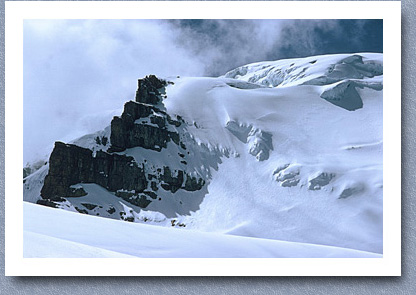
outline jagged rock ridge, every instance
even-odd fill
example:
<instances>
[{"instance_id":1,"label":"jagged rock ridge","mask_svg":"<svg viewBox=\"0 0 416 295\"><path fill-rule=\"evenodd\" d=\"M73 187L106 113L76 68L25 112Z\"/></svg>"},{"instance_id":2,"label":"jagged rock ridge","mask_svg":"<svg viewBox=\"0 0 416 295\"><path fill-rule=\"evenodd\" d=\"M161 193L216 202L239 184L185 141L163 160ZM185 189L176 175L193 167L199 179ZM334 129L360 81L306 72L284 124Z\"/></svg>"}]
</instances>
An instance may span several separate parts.
<instances>
[{"instance_id":1,"label":"jagged rock ridge","mask_svg":"<svg viewBox=\"0 0 416 295\"><path fill-rule=\"evenodd\" d=\"M173 118L165 112L162 100L166 98L164 88L168 83L151 75L138 80L138 89L136 93L135 101L126 102L121 116L113 118L111 125L110 146L107 151L101 150L95 151L75 145L56 142L49 160L49 171L41 191L42 200L38 200L39 204L56 207L56 202L63 202L68 198L79 197L87 195L84 189L75 185L81 183L95 183L106 189L125 201L138 207L145 208L154 200L158 199L158 192L160 188L173 194L181 189L186 191L193 192L201 190L207 181L197 175L188 173L183 170L171 168L167 166L156 168L145 159L139 163L134 157L121 153L125 150L138 147L159 152L167 148L168 142L172 142L184 153L178 153L179 162L186 165L185 157L186 145L180 138L187 138L187 134L180 134L176 128L185 123L180 116ZM87 213L96 207L88 206L88 210L82 209L82 213Z\"/></svg>"}]
</instances>

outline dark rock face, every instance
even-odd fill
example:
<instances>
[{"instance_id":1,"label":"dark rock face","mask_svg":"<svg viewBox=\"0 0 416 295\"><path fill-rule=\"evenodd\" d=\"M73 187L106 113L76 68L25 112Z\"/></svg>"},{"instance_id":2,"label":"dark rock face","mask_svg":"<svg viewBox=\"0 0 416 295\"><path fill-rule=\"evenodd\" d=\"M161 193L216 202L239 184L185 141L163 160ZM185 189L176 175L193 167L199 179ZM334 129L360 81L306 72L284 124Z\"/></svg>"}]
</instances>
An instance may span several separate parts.
<instances>
[{"instance_id":1,"label":"dark rock face","mask_svg":"<svg viewBox=\"0 0 416 295\"><path fill-rule=\"evenodd\" d=\"M205 184L205 181L201 178L198 179L198 178L187 175L185 183L183 189L189 191L196 191L202 189L202 188Z\"/></svg>"},{"instance_id":2,"label":"dark rock face","mask_svg":"<svg viewBox=\"0 0 416 295\"><path fill-rule=\"evenodd\" d=\"M41 199L42 200L39 200L35 203L37 204L45 206L54 208L58 208L58 204L57 204L54 202L49 200L45 200Z\"/></svg>"},{"instance_id":3,"label":"dark rock face","mask_svg":"<svg viewBox=\"0 0 416 295\"><path fill-rule=\"evenodd\" d=\"M114 117L111 123L111 148L107 151L112 152L117 152L122 151L128 148L137 147L141 147L154 150L159 151L167 147L167 143L171 140L177 144L179 144L179 134L176 132L168 130L169 124L178 128L181 124L181 117L176 120L172 119L167 113L153 106L130 101L125 104L123 114L119 117Z\"/></svg>"},{"instance_id":4,"label":"dark rock face","mask_svg":"<svg viewBox=\"0 0 416 295\"><path fill-rule=\"evenodd\" d=\"M124 155L110 154L99 150L94 158L91 150L79 147L75 145L67 144L56 142L55 147L50 157L50 162L49 173L46 177L41 193L42 198L47 199L54 200L61 197L78 197L84 195L81 190L72 188L69 186L79 183L96 183L112 192L123 188L129 190L143 191L147 186L147 182L143 168L139 167L133 158Z\"/></svg>"},{"instance_id":5,"label":"dark rock face","mask_svg":"<svg viewBox=\"0 0 416 295\"><path fill-rule=\"evenodd\" d=\"M136 102L139 102L149 104L153 104L155 105L161 102L161 95L163 91L162 89L167 85L166 81L158 79L155 75L150 75L142 79L138 79L138 89L136 92Z\"/></svg>"},{"instance_id":6,"label":"dark rock face","mask_svg":"<svg viewBox=\"0 0 416 295\"><path fill-rule=\"evenodd\" d=\"M115 191L120 189L133 190L140 192L144 190L147 186L147 182L143 167L139 167L133 157L115 154L111 154L101 151L97 151L96 157L94 159L94 168L93 183L96 183L110 191Z\"/></svg>"},{"instance_id":7,"label":"dark rock face","mask_svg":"<svg viewBox=\"0 0 416 295\"><path fill-rule=\"evenodd\" d=\"M137 206L142 208L146 208L152 201L147 198L147 194L146 193L142 193L136 194L135 192L125 191L118 191L117 190L116 195L124 200L129 203Z\"/></svg>"},{"instance_id":8,"label":"dark rock face","mask_svg":"<svg viewBox=\"0 0 416 295\"><path fill-rule=\"evenodd\" d=\"M163 166L163 173L161 169L157 175L149 175L149 180L154 179L158 182L152 181L151 183L151 187L153 191L158 191L157 183L160 183L161 188L167 191L174 193L181 189L188 191L196 191L201 189L205 185L205 181L201 178L194 177L188 174L181 170L172 171L168 166Z\"/></svg>"},{"instance_id":9,"label":"dark rock face","mask_svg":"<svg viewBox=\"0 0 416 295\"><path fill-rule=\"evenodd\" d=\"M71 185L76 184L83 181L88 183L92 170L92 150L86 149L73 145L67 145L61 142L56 142L55 147L50 157L50 161L49 172L45 179L43 189L42 187L41 194L42 198L47 199L54 200L60 197L74 196L73 192L70 188Z\"/></svg>"},{"instance_id":10,"label":"dark rock face","mask_svg":"<svg viewBox=\"0 0 416 295\"><path fill-rule=\"evenodd\" d=\"M172 176L172 174L169 167L165 166L164 168L163 166L163 173L161 176L161 180L165 183L162 183L162 188L166 189L164 190L169 190L173 193L174 193L179 189L182 187L183 179L184 179L183 175L183 171L179 170L176 176Z\"/></svg>"},{"instance_id":11,"label":"dark rock face","mask_svg":"<svg viewBox=\"0 0 416 295\"><path fill-rule=\"evenodd\" d=\"M80 213L83 214L87 214L88 216L88 211L84 209L79 208L75 206L74 208Z\"/></svg>"},{"instance_id":12,"label":"dark rock face","mask_svg":"<svg viewBox=\"0 0 416 295\"><path fill-rule=\"evenodd\" d=\"M107 211L109 214L112 214L116 212L116 209L115 208L111 206Z\"/></svg>"}]
</instances>

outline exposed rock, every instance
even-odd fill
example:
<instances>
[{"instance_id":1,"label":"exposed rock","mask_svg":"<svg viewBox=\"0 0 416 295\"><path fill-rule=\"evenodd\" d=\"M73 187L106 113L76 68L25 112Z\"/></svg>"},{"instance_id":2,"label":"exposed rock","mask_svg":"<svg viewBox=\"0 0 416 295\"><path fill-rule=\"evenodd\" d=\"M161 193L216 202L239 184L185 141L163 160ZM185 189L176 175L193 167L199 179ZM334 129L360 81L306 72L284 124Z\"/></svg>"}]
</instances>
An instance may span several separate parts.
<instances>
[{"instance_id":1,"label":"exposed rock","mask_svg":"<svg viewBox=\"0 0 416 295\"><path fill-rule=\"evenodd\" d=\"M143 193L145 194L153 199L157 199L157 194L151 191L144 191Z\"/></svg>"},{"instance_id":2,"label":"exposed rock","mask_svg":"<svg viewBox=\"0 0 416 295\"><path fill-rule=\"evenodd\" d=\"M81 209L77 207L74 208L80 213L85 214L89 215L88 214L88 211L84 209Z\"/></svg>"},{"instance_id":3,"label":"exposed rock","mask_svg":"<svg viewBox=\"0 0 416 295\"><path fill-rule=\"evenodd\" d=\"M347 110L352 111L359 109L363 107L363 102L359 94L356 89L357 85L354 81L344 81L339 83L335 87L329 88L322 92L321 97L322 98L333 104L343 108Z\"/></svg>"},{"instance_id":4,"label":"exposed rock","mask_svg":"<svg viewBox=\"0 0 416 295\"><path fill-rule=\"evenodd\" d=\"M134 158L126 155L110 154L102 151L98 151L94 160L93 172L94 174L94 182L111 191L116 191L120 189L130 190L134 190L137 192L142 192L147 186L147 182L143 167L139 167Z\"/></svg>"},{"instance_id":5,"label":"exposed rock","mask_svg":"<svg viewBox=\"0 0 416 295\"><path fill-rule=\"evenodd\" d=\"M105 136L100 136L102 137L96 136L95 141L97 145L102 145L106 146L108 142L108 138Z\"/></svg>"},{"instance_id":6,"label":"exposed rock","mask_svg":"<svg viewBox=\"0 0 416 295\"><path fill-rule=\"evenodd\" d=\"M364 189L365 188L361 185L358 185L353 187L349 187L345 189L344 189L339 197L339 199L344 199L349 197L355 194L361 193Z\"/></svg>"},{"instance_id":7,"label":"exposed rock","mask_svg":"<svg viewBox=\"0 0 416 295\"><path fill-rule=\"evenodd\" d=\"M299 166L295 164L295 165L286 164L276 169L273 174L274 175L277 182L281 182L281 186L284 187L291 187L295 186L299 183L300 179L298 177L300 173L299 169L301 168Z\"/></svg>"},{"instance_id":8,"label":"exposed rock","mask_svg":"<svg viewBox=\"0 0 416 295\"><path fill-rule=\"evenodd\" d=\"M92 169L92 151L88 149L83 148L73 145L68 145L61 142L56 142L54 149L50 157L50 162L48 175L46 176L41 193L42 198L47 199L54 200L61 197L65 197L78 196L77 192L74 196L74 189L70 188L70 186L81 182L90 182Z\"/></svg>"},{"instance_id":9,"label":"exposed rock","mask_svg":"<svg viewBox=\"0 0 416 295\"><path fill-rule=\"evenodd\" d=\"M318 176L311 180L310 181L309 190L319 190L324 186L328 185L331 180L335 177L335 174L331 173L324 173L326 172L319 174Z\"/></svg>"},{"instance_id":10,"label":"exposed rock","mask_svg":"<svg viewBox=\"0 0 416 295\"><path fill-rule=\"evenodd\" d=\"M270 151L273 150L272 140L272 136L270 133L262 131L257 129L253 129L250 133L248 138L250 149L249 148L249 153L257 158L258 161L263 161L268 159Z\"/></svg>"},{"instance_id":11,"label":"exposed rock","mask_svg":"<svg viewBox=\"0 0 416 295\"><path fill-rule=\"evenodd\" d=\"M290 172L288 173L279 173L276 178L277 181L282 182L287 181L285 180L294 179L298 174L299 176L299 172L295 173Z\"/></svg>"},{"instance_id":12,"label":"exposed rock","mask_svg":"<svg viewBox=\"0 0 416 295\"><path fill-rule=\"evenodd\" d=\"M186 124L180 116L172 117L164 111L162 100L165 96L165 87L168 83L153 76L149 76L138 81L139 87L136 93L136 101L125 102L123 113L119 116L114 117L111 123L110 141L106 136L98 136L94 138L96 144L105 146L111 142L110 147L105 151L100 150L94 151L71 144L56 142L55 147L50 157L49 173L46 177L41 193L42 198L49 201L59 200L63 197L81 197L87 194L80 183L94 183L106 189L125 201L138 207L145 208L154 200L161 199L156 192L160 187L167 191L174 193L181 189L188 191L194 191L201 190L205 184L205 180L197 176L192 176L183 170L176 169L172 170L169 166L158 167L144 159L138 163L133 157L118 153L127 149L139 147L160 152L171 142L177 145L182 151L177 154L178 163L187 164L185 151L189 142L186 132ZM81 203L86 208L92 211L94 204ZM106 211L110 214L114 213L115 208L111 207ZM205 150L200 153L211 153L204 145ZM76 208L80 212L85 213L83 208Z\"/></svg>"},{"instance_id":13,"label":"exposed rock","mask_svg":"<svg viewBox=\"0 0 416 295\"><path fill-rule=\"evenodd\" d=\"M235 121L227 121L225 128L231 132L234 136L242 142L249 145L249 153L257 158L258 161L263 161L268 159L270 153L273 149L272 138L272 134L259 129L255 128L251 125L241 124Z\"/></svg>"},{"instance_id":14,"label":"exposed rock","mask_svg":"<svg viewBox=\"0 0 416 295\"><path fill-rule=\"evenodd\" d=\"M52 200L62 197L77 197L81 196L83 191L78 188L71 188L71 185L82 183L96 183L110 191L116 191L120 189L143 191L147 186L147 182L143 168L139 167L132 157L115 154L111 154L98 150L94 158L91 150L83 148L73 145L56 142L55 147L50 157L49 174L46 176L44 185L41 191L42 198Z\"/></svg>"},{"instance_id":15,"label":"exposed rock","mask_svg":"<svg viewBox=\"0 0 416 295\"><path fill-rule=\"evenodd\" d=\"M163 91L162 89L167 85L166 81L158 79L155 75L150 75L138 80L138 89L136 92L136 101L149 104L153 104L155 105L161 102L161 95Z\"/></svg>"},{"instance_id":16,"label":"exposed rock","mask_svg":"<svg viewBox=\"0 0 416 295\"><path fill-rule=\"evenodd\" d=\"M119 190L115 192L115 195L118 197L125 199L127 199L136 194L135 191L127 191L123 190Z\"/></svg>"},{"instance_id":17,"label":"exposed rock","mask_svg":"<svg viewBox=\"0 0 416 295\"><path fill-rule=\"evenodd\" d=\"M297 186L298 182L299 184L300 179L292 178L293 179L288 179L284 180L281 184L282 187L290 187Z\"/></svg>"},{"instance_id":18,"label":"exposed rock","mask_svg":"<svg viewBox=\"0 0 416 295\"><path fill-rule=\"evenodd\" d=\"M153 181L151 183L151 188L153 191L157 191L158 190L157 183Z\"/></svg>"},{"instance_id":19,"label":"exposed rock","mask_svg":"<svg viewBox=\"0 0 416 295\"><path fill-rule=\"evenodd\" d=\"M166 190L170 190L173 194L174 193L182 187L182 184L184 180L184 172L181 170L175 171L177 175L173 175L169 167L164 165L163 169L163 173L160 178L164 183L162 187Z\"/></svg>"},{"instance_id":20,"label":"exposed rock","mask_svg":"<svg viewBox=\"0 0 416 295\"><path fill-rule=\"evenodd\" d=\"M185 183L183 189L184 189L188 191L195 191L199 190L204 186L205 182L204 180L200 178L198 179L195 177L194 177L187 175Z\"/></svg>"},{"instance_id":21,"label":"exposed rock","mask_svg":"<svg viewBox=\"0 0 416 295\"><path fill-rule=\"evenodd\" d=\"M58 208L58 204L54 202L49 200L45 200L41 199L42 200L37 200L36 203L37 204L45 206L54 208Z\"/></svg>"},{"instance_id":22,"label":"exposed rock","mask_svg":"<svg viewBox=\"0 0 416 295\"><path fill-rule=\"evenodd\" d=\"M168 114L154 106L130 101L125 104L123 114L119 117L114 117L111 123L111 148L107 151L112 152L117 152L122 151L128 148L139 147L159 151L167 147L167 143L171 140L177 144L179 144L180 137L178 133L173 131L169 131L167 127L169 124L177 127L181 125L181 121L172 119ZM146 121L137 122L139 119L148 118Z\"/></svg>"},{"instance_id":23,"label":"exposed rock","mask_svg":"<svg viewBox=\"0 0 416 295\"><path fill-rule=\"evenodd\" d=\"M110 214L112 214L116 212L116 209L112 206L106 211Z\"/></svg>"},{"instance_id":24,"label":"exposed rock","mask_svg":"<svg viewBox=\"0 0 416 295\"><path fill-rule=\"evenodd\" d=\"M132 216L128 216L130 217L126 217L122 220L130 222L134 222L134 217Z\"/></svg>"},{"instance_id":25,"label":"exposed rock","mask_svg":"<svg viewBox=\"0 0 416 295\"><path fill-rule=\"evenodd\" d=\"M97 205L88 203L82 203L80 204L89 210L92 210L97 207Z\"/></svg>"},{"instance_id":26,"label":"exposed rock","mask_svg":"<svg viewBox=\"0 0 416 295\"><path fill-rule=\"evenodd\" d=\"M226 129L230 131L234 136L242 142L245 143L247 143L247 139L250 132L252 128L252 126L248 126L241 124L240 124L235 121L228 121L226 124Z\"/></svg>"},{"instance_id":27,"label":"exposed rock","mask_svg":"<svg viewBox=\"0 0 416 295\"><path fill-rule=\"evenodd\" d=\"M282 166L277 168L273 173L273 175L277 175L278 174L282 171L289 167L290 164L285 164Z\"/></svg>"},{"instance_id":28,"label":"exposed rock","mask_svg":"<svg viewBox=\"0 0 416 295\"><path fill-rule=\"evenodd\" d=\"M71 197L81 197L87 195L87 191L86 193L85 190L81 187L71 187L73 186L70 187L71 193Z\"/></svg>"},{"instance_id":29,"label":"exposed rock","mask_svg":"<svg viewBox=\"0 0 416 295\"><path fill-rule=\"evenodd\" d=\"M161 186L164 190L169 191L171 190L171 188L169 184L163 183L162 182Z\"/></svg>"},{"instance_id":30,"label":"exposed rock","mask_svg":"<svg viewBox=\"0 0 416 295\"><path fill-rule=\"evenodd\" d=\"M142 208L146 208L151 202L151 200L148 200L146 196L147 195L142 194L136 195L129 195L125 194L127 195L119 195L123 200L131 204Z\"/></svg>"}]
</instances>

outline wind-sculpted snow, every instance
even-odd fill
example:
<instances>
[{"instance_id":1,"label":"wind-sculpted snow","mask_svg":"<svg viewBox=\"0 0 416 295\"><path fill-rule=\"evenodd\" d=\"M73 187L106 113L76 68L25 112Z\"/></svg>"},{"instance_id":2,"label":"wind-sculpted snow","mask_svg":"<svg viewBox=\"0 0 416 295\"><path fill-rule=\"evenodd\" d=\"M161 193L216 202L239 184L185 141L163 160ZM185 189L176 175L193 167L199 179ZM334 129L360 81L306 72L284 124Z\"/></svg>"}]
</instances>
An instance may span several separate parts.
<instances>
[{"instance_id":1,"label":"wind-sculpted snow","mask_svg":"<svg viewBox=\"0 0 416 295\"><path fill-rule=\"evenodd\" d=\"M316 56L305 58L280 60L272 62L263 62L255 63L240 67L226 73L223 77L236 79L271 87L290 85L327 85L347 79L356 79L371 78L377 76L383 75L382 54L366 53L353 55L345 54Z\"/></svg>"},{"instance_id":2,"label":"wind-sculpted snow","mask_svg":"<svg viewBox=\"0 0 416 295\"><path fill-rule=\"evenodd\" d=\"M28 258L130 258L136 257L149 258L263 258L307 257L332 258L338 257L361 258L381 258L378 254L341 248L318 245L231 236L218 233L206 233L195 231L185 231L139 224L123 223L113 220L100 219L92 216L82 216L69 212L36 206L25 202L24 207L24 242L23 257ZM164 219L155 215L147 217L162 220ZM141 218L147 218L144 214Z\"/></svg>"},{"instance_id":3,"label":"wind-sculpted snow","mask_svg":"<svg viewBox=\"0 0 416 295\"><path fill-rule=\"evenodd\" d=\"M291 59L268 63L257 63L241 67L224 74L226 78L233 78L270 87L301 85L308 85L327 86L321 94L321 97L331 103L350 111L362 108L363 104L362 100L356 89L357 87L362 88L366 87L378 90L382 90L382 81L377 78L383 75L382 54L366 54L321 56L312 57L301 59Z\"/></svg>"},{"instance_id":4,"label":"wind-sculpted snow","mask_svg":"<svg viewBox=\"0 0 416 295\"><path fill-rule=\"evenodd\" d=\"M136 101L127 102L123 113L113 119L111 126L100 132L74 140L73 144L89 149L92 158L108 153L108 158L127 159L143 171L143 185L139 187L106 187L97 182L68 183L70 191L85 192L56 203L46 199L40 201L45 205L90 215L158 226L179 228L183 231L204 231L250 237L334 246L378 253L383 253L383 89L382 54L359 53L355 54L330 55L252 64L238 68L219 78L198 78L178 77L164 80L151 76L141 80L142 90L136 92ZM26 178L24 200L39 202L41 187L48 168L42 168ZM120 175L128 184L129 176ZM109 160L108 165L114 165L114 161Z\"/></svg>"}]
</instances>

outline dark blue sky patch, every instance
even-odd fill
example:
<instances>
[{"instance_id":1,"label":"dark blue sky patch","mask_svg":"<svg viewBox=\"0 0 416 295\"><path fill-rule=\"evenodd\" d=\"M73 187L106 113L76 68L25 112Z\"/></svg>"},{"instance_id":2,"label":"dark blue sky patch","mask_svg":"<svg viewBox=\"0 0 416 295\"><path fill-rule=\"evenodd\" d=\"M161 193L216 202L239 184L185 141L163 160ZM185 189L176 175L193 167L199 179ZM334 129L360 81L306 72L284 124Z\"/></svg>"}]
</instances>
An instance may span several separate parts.
<instances>
[{"instance_id":1,"label":"dark blue sky patch","mask_svg":"<svg viewBox=\"0 0 416 295\"><path fill-rule=\"evenodd\" d=\"M314 26L313 21L299 21L300 26L288 26L283 29L281 39L285 40L284 44L280 49L278 53L269 55L270 59L281 58L287 58L304 57L314 55L344 53L371 52L383 52L383 24L382 20L338 20L336 26ZM308 27L310 23L313 28Z\"/></svg>"},{"instance_id":2,"label":"dark blue sky patch","mask_svg":"<svg viewBox=\"0 0 416 295\"><path fill-rule=\"evenodd\" d=\"M168 22L177 28L181 33L177 40L178 44L192 48L195 54L199 54L210 57L206 62L206 75L220 75L231 69L244 64L260 61L311 56L316 55L344 53L373 52L383 52L383 20L361 20L349 19L347 20L169 20Z\"/></svg>"}]
</instances>

